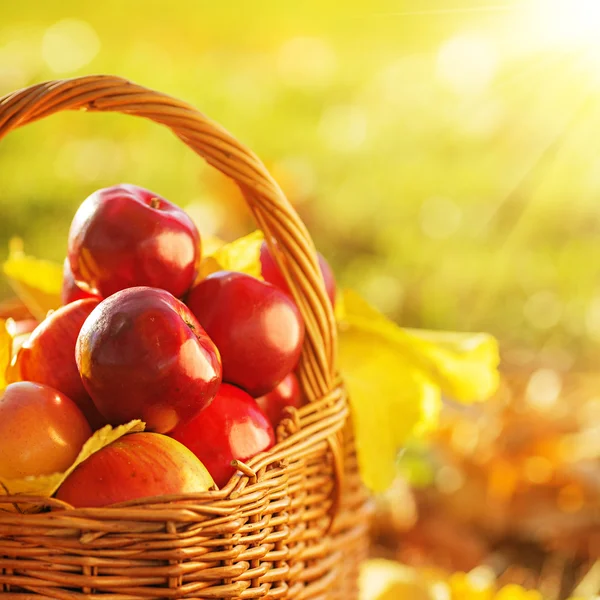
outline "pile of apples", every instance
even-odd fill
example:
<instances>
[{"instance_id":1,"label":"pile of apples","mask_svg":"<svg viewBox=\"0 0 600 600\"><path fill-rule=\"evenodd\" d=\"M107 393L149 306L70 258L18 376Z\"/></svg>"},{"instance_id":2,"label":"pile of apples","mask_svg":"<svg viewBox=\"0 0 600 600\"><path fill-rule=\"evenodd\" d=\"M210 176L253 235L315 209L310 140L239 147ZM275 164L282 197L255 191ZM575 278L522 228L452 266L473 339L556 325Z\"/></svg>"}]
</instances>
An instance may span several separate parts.
<instances>
[{"instance_id":1,"label":"pile of apples","mask_svg":"<svg viewBox=\"0 0 600 600\"><path fill-rule=\"evenodd\" d=\"M91 433L108 424L114 427L140 418L145 424L145 431L126 435L88 457L63 482L55 496L76 507L102 506L143 497L205 491L207 480L222 488L235 472L232 460L246 461L274 445L274 432L286 406L300 407L303 399L295 372L304 340L304 323L285 281L265 242L259 251L263 280L239 272L219 271L197 281L201 250L200 233L184 210L151 191L125 184L95 191L79 206L70 228L63 280L63 306L50 314L29 333L26 323L23 328L26 338L14 356L9 372L10 383L0 396L0 478L11 479L63 472L71 465ZM335 299L335 281L327 261L318 255L329 298Z\"/></svg>"}]
</instances>

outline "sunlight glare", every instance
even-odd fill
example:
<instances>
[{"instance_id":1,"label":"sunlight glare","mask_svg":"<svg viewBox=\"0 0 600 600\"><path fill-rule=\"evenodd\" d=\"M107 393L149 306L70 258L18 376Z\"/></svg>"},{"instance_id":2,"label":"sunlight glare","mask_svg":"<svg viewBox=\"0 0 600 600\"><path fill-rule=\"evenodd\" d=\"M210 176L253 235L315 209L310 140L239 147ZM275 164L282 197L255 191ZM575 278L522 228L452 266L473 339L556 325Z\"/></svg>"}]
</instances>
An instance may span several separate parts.
<instances>
[{"instance_id":1,"label":"sunlight glare","mask_svg":"<svg viewBox=\"0 0 600 600\"><path fill-rule=\"evenodd\" d=\"M575 46L594 44L600 46L600 1L596 0L533 0L532 6L534 10L533 14L540 27L543 34L553 43Z\"/></svg>"}]
</instances>

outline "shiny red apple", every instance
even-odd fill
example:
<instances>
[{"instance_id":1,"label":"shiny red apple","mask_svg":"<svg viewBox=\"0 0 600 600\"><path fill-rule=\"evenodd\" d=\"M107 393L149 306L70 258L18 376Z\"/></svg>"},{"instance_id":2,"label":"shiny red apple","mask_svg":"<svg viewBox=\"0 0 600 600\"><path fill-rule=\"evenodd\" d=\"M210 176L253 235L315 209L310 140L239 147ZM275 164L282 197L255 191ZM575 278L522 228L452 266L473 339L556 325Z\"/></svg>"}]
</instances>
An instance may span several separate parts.
<instances>
[{"instance_id":1,"label":"shiny red apple","mask_svg":"<svg viewBox=\"0 0 600 600\"><path fill-rule=\"evenodd\" d=\"M283 418L284 409L288 406L298 408L303 405L303 399L298 379L294 373L290 373L269 393L256 399L257 403L269 419L274 429L276 428Z\"/></svg>"},{"instance_id":2,"label":"shiny red apple","mask_svg":"<svg viewBox=\"0 0 600 600\"><path fill-rule=\"evenodd\" d=\"M15 358L14 366L9 372L12 379L42 383L59 391L76 403L88 420L94 430L106 424L106 420L100 415L85 389L80 377L75 360L75 348L78 335L86 319L99 303L98 299L89 298L75 301L56 310L40 323L22 345Z\"/></svg>"},{"instance_id":3,"label":"shiny red apple","mask_svg":"<svg viewBox=\"0 0 600 600\"><path fill-rule=\"evenodd\" d=\"M135 287L120 291L103 300L90 315L83 325L76 344L76 361L84 386L102 415L114 426L138 418L145 421L148 430L166 434L181 421L187 421L211 402L221 382L221 366L218 350L188 308L167 291L146 287Z\"/></svg>"},{"instance_id":4,"label":"shiny red apple","mask_svg":"<svg viewBox=\"0 0 600 600\"><path fill-rule=\"evenodd\" d=\"M195 279L200 250L200 237L195 224L183 210L162 197L146 189L127 183L96 191L81 204L75 215L70 228L68 244L68 256L71 269L76 282L81 288L105 298L122 289L139 286L163 288L179 298L187 291Z\"/></svg>"},{"instance_id":5,"label":"shiny red apple","mask_svg":"<svg viewBox=\"0 0 600 600\"><path fill-rule=\"evenodd\" d=\"M143 432L124 436L93 454L78 466L67 478L56 493L57 498L76 507L99 507L131 500L162 495L196 493L206 491L213 486L213 481L205 468L192 452L178 442L166 436L155 433Z\"/></svg>"},{"instance_id":6,"label":"shiny red apple","mask_svg":"<svg viewBox=\"0 0 600 600\"><path fill-rule=\"evenodd\" d=\"M74 461L84 444L91 435L91 429L84 416L73 401L56 390L44 385L30 382L19 382L8 385L0 394L0 477L9 479L52 474L65 471Z\"/></svg>"},{"instance_id":7,"label":"shiny red apple","mask_svg":"<svg viewBox=\"0 0 600 600\"><path fill-rule=\"evenodd\" d=\"M97 296L80 288L75 281L70 265L68 257L64 259L63 268L63 279L61 293L61 298L63 305L65 305L78 300L89 298L97 298Z\"/></svg>"},{"instance_id":8,"label":"shiny red apple","mask_svg":"<svg viewBox=\"0 0 600 600\"><path fill-rule=\"evenodd\" d=\"M265 241L263 241L260 250L261 274L264 280L274 285L291 296L291 292L283 275L273 257ZM317 257L325 285L325 288L332 305L335 305L336 291L336 283L334 274L328 262L321 253L317 253Z\"/></svg>"},{"instance_id":9,"label":"shiny red apple","mask_svg":"<svg viewBox=\"0 0 600 600\"><path fill-rule=\"evenodd\" d=\"M187 303L191 310L220 351L223 365L223 381L237 385L255 397L268 393L287 375L292 372L298 362L304 337L304 324L297 307L291 299L277 287L246 274L227 271L221 271L212 274L194 286L187 297Z\"/></svg>"},{"instance_id":10,"label":"shiny red apple","mask_svg":"<svg viewBox=\"0 0 600 600\"><path fill-rule=\"evenodd\" d=\"M251 396L242 390L232 385L222 384L211 405L189 421L183 422L169 434L182 443L196 455L208 470L217 485L223 487L236 470L231 465L231 461L236 459L244 462L273 446L275 441L273 429L268 419Z\"/></svg>"}]
</instances>

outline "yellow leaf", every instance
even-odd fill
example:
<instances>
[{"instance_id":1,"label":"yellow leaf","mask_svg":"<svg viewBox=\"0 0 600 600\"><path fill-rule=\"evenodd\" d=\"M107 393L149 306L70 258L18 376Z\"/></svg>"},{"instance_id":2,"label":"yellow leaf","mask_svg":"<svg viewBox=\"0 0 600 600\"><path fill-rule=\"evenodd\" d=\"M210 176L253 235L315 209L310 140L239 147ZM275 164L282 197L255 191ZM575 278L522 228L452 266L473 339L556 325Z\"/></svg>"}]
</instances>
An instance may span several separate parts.
<instances>
[{"instance_id":1,"label":"yellow leaf","mask_svg":"<svg viewBox=\"0 0 600 600\"><path fill-rule=\"evenodd\" d=\"M383 491L389 487L396 474L396 462L398 451L410 435L435 423L441 402L440 390L426 379L421 372L406 362L402 350L388 340L353 325L340 326L338 365L348 391L352 412L359 464L363 481L373 491Z\"/></svg>"},{"instance_id":2,"label":"yellow leaf","mask_svg":"<svg viewBox=\"0 0 600 600\"><path fill-rule=\"evenodd\" d=\"M198 279L202 279L217 271L224 270L242 272L261 279L260 248L264 239L263 233L259 230L225 245L220 246L216 243L212 244L217 249L201 261Z\"/></svg>"},{"instance_id":3,"label":"yellow leaf","mask_svg":"<svg viewBox=\"0 0 600 600\"><path fill-rule=\"evenodd\" d=\"M8 332L6 320L0 318L0 390L4 389L7 385L6 376L6 372L10 365L12 354L12 338L9 332Z\"/></svg>"},{"instance_id":4,"label":"yellow leaf","mask_svg":"<svg viewBox=\"0 0 600 600\"><path fill-rule=\"evenodd\" d=\"M128 423L114 428L108 425L98 430L87 440L74 462L65 472L20 479L0 479L0 495L31 495L47 497L51 497L70 474L76 467L94 453L127 434L143 431L146 426L141 420L134 420ZM6 509L6 505L0 504L0 508Z\"/></svg>"},{"instance_id":5,"label":"yellow leaf","mask_svg":"<svg viewBox=\"0 0 600 600\"><path fill-rule=\"evenodd\" d=\"M451 398L463 402L471 402L487 399L496 390L499 380L497 368L499 363L499 352L497 342L493 336L483 333L439 332L401 328L372 307L355 292L345 291L340 303L336 308L341 323L347 323L381 337L396 345L406 361L422 371L431 381L437 385Z\"/></svg>"},{"instance_id":6,"label":"yellow leaf","mask_svg":"<svg viewBox=\"0 0 600 600\"><path fill-rule=\"evenodd\" d=\"M8 258L3 265L3 271L15 292L35 317L39 320L44 320L49 310L55 310L61 306L62 265L50 261L33 258L24 254L20 239L11 240Z\"/></svg>"},{"instance_id":7,"label":"yellow leaf","mask_svg":"<svg viewBox=\"0 0 600 600\"><path fill-rule=\"evenodd\" d=\"M430 360L429 371L443 389L451 398L463 402L481 401L490 397L497 389L499 382L498 366L500 361L497 340L491 335L484 333L443 332L409 329L403 330L419 343L419 348Z\"/></svg>"},{"instance_id":8,"label":"yellow leaf","mask_svg":"<svg viewBox=\"0 0 600 600\"><path fill-rule=\"evenodd\" d=\"M223 240L215 236L210 236L202 235L202 256L211 256L218 250L227 243Z\"/></svg>"},{"instance_id":9,"label":"yellow leaf","mask_svg":"<svg viewBox=\"0 0 600 600\"><path fill-rule=\"evenodd\" d=\"M492 337L479 334L470 337L466 334L442 334L444 345L438 345L429 332L407 332L378 312L354 292L345 291L336 309L339 335L339 368L348 390L353 417L359 465L364 482L372 491L379 492L388 488L396 474L397 453L411 435L420 434L436 424L441 404L442 391L462 400L469 401L479 399L493 391L498 376L495 369L497 362L497 347Z\"/></svg>"}]
</instances>

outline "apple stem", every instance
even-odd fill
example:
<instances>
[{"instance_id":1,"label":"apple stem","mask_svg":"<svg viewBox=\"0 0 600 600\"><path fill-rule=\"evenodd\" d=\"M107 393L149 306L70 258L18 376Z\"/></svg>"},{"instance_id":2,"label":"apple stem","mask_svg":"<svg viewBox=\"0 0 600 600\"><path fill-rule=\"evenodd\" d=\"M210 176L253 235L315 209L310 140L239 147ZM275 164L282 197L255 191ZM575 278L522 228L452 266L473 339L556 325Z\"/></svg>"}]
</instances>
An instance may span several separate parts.
<instances>
[{"instance_id":1,"label":"apple stem","mask_svg":"<svg viewBox=\"0 0 600 600\"><path fill-rule=\"evenodd\" d=\"M154 209L159 209L160 207L160 201L158 198L154 197L150 199L150 207Z\"/></svg>"}]
</instances>

